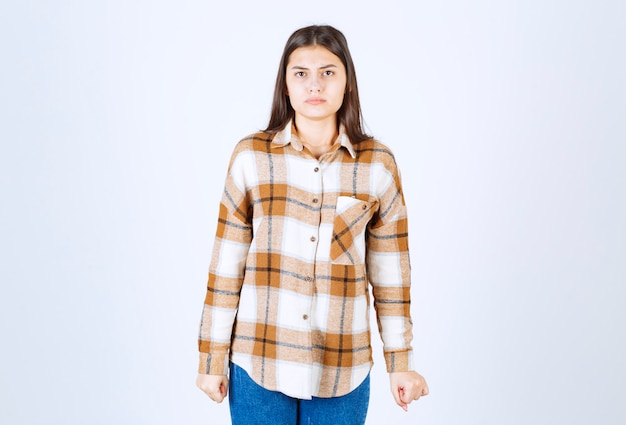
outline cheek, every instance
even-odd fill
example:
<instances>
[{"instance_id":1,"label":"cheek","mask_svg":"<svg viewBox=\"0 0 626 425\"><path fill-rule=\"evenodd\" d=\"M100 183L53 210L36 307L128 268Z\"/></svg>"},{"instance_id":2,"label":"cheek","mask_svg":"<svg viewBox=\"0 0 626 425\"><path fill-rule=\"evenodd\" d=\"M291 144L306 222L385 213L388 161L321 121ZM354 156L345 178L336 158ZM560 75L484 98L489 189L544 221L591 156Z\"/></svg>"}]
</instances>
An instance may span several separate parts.
<instances>
[{"instance_id":1,"label":"cheek","mask_svg":"<svg viewBox=\"0 0 626 425\"><path fill-rule=\"evenodd\" d=\"M288 78L285 81L285 91L288 96L289 94L289 93L294 91L294 85L292 81Z\"/></svg>"},{"instance_id":2,"label":"cheek","mask_svg":"<svg viewBox=\"0 0 626 425\"><path fill-rule=\"evenodd\" d=\"M335 92L335 98L341 101L345 98L346 92L346 90L344 86L338 86Z\"/></svg>"},{"instance_id":3,"label":"cheek","mask_svg":"<svg viewBox=\"0 0 626 425\"><path fill-rule=\"evenodd\" d=\"M298 96L298 95L301 91L301 85L300 85L296 83L287 81L286 84L285 90L287 95L292 96Z\"/></svg>"}]
</instances>

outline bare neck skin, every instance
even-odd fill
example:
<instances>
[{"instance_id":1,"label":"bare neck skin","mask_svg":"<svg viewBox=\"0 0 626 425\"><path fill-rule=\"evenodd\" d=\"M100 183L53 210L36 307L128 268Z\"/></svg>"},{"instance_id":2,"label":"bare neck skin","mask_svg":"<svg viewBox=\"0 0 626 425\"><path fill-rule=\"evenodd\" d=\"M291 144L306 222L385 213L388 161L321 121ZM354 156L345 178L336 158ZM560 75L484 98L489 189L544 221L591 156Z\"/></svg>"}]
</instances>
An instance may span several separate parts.
<instances>
[{"instance_id":1,"label":"bare neck skin","mask_svg":"<svg viewBox=\"0 0 626 425\"><path fill-rule=\"evenodd\" d=\"M305 147L318 159L331 148L338 136L338 132L336 118L334 117L331 119L316 121L303 119L299 119L295 124L298 137Z\"/></svg>"}]
</instances>

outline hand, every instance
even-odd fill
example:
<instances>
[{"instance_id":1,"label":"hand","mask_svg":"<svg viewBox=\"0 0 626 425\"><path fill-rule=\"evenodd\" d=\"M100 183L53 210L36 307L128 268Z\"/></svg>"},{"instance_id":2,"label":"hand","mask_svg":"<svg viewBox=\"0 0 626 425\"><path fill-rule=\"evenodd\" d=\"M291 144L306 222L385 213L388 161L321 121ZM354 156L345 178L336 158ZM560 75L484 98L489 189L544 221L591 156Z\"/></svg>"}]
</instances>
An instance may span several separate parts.
<instances>
[{"instance_id":1,"label":"hand","mask_svg":"<svg viewBox=\"0 0 626 425\"><path fill-rule=\"evenodd\" d=\"M414 371L409 371L407 372L396 372L390 373L390 382L392 394L396 402L403 410L408 411L408 406L412 401L417 400L422 396L428 395L429 391L426 381L421 375Z\"/></svg>"},{"instance_id":2,"label":"hand","mask_svg":"<svg viewBox=\"0 0 626 425\"><path fill-rule=\"evenodd\" d=\"M198 374L196 385L214 401L218 403L221 403L227 395L228 391L228 378L224 375L214 375Z\"/></svg>"}]
</instances>

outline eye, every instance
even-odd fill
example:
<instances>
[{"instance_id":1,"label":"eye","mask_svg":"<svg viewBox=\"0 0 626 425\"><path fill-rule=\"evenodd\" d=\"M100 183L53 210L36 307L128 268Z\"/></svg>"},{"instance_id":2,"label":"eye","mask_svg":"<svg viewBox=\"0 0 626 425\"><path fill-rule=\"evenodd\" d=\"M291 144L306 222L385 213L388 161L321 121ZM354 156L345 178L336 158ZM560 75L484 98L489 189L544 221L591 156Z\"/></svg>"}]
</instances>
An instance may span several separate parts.
<instances>
[{"instance_id":1,"label":"eye","mask_svg":"<svg viewBox=\"0 0 626 425\"><path fill-rule=\"evenodd\" d=\"M298 71L293 74L297 77L301 77L300 78L305 76L305 75L304 71Z\"/></svg>"},{"instance_id":2,"label":"eye","mask_svg":"<svg viewBox=\"0 0 626 425\"><path fill-rule=\"evenodd\" d=\"M330 76L334 75L334 71L330 70L325 70L323 73L324 76Z\"/></svg>"}]
</instances>

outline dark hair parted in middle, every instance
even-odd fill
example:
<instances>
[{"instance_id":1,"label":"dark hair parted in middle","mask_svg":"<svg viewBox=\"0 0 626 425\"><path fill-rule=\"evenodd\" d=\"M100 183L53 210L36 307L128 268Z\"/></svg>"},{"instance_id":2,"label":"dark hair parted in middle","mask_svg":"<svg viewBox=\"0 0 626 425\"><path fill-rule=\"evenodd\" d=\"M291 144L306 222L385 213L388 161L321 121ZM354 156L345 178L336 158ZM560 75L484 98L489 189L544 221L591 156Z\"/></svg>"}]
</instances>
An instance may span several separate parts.
<instances>
[{"instance_id":1,"label":"dark hair parted in middle","mask_svg":"<svg viewBox=\"0 0 626 425\"><path fill-rule=\"evenodd\" d=\"M346 88L342 105L337 113L338 124L344 124L349 139L353 144L372 138L364 132L355 70L346 39L340 31L331 26L325 25L313 25L296 30L287 41L281 58L277 76L269 123L266 132L274 133L283 129L289 121L296 115L287 95L286 70L289 59L293 51L301 47L322 46L338 57L342 62L346 70Z\"/></svg>"}]
</instances>

